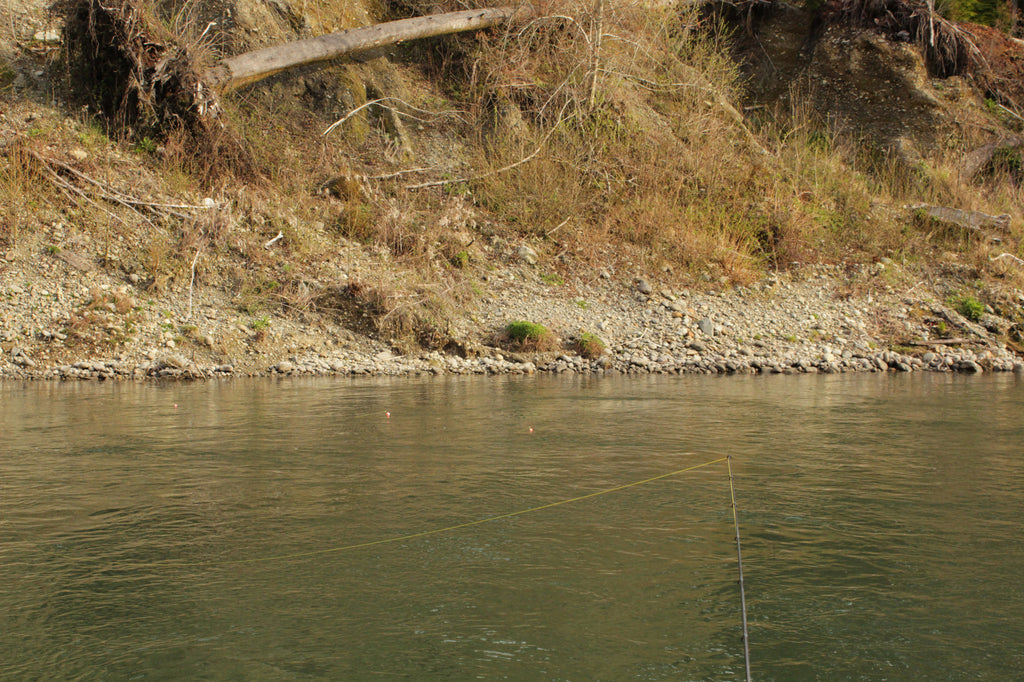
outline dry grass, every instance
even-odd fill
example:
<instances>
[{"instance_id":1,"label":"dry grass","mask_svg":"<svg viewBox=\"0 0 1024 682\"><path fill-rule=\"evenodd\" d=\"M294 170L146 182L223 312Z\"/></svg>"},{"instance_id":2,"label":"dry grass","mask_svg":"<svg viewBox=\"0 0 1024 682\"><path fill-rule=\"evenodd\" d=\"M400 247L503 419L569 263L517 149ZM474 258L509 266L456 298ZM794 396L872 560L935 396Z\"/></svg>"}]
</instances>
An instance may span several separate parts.
<instances>
[{"instance_id":1,"label":"dry grass","mask_svg":"<svg viewBox=\"0 0 1024 682\"><path fill-rule=\"evenodd\" d=\"M0 245L11 247L17 244L24 230L29 216L42 199L38 174L35 168L29 161L29 157L23 144L16 143L0 151L0 157L3 161L0 165Z\"/></svg>"},{"instance_id":2,"label":"dry grass","mask_svg":"<svg viewBox=\"0 0 1024 682\"><path fill-rule=\"evenodd\" d=\"M590 271L619 261L640 269L666 268L691 282L748 282L796 261L865 262L884 256L923 261L952 255L981 275L1011 280L1019 270L1010 259L992 260L997 248L1020 257L1022 184L1010 174L974 184L959 180L954 153L909 166L895 157L872 156L838 136L806 109L766 112L756 121L738 117L738 74L727 55L728 33L698 16L627 2L608 2L599 22L592 2L547 3L539 17L508 29L409 46L402 79L441 78L390 101L406 122L446 141L459 142L441 155L451 164L421 169L425 162L401 163L378 110L367 107L360 135L320 134L337 117L270 85L226 99L223 131L198 147L188 125L168 126L157 143L97 141L83 170L118 191L156 202L195 204L212 197L214 208L161 216L39 182L42 171L18 145L8 147L0 175L0 241L17 242L35 205L45 202L104 240L136 245L123 267L141 274L155 292L218 285L237 292L236 305L249 314L335 315L404 349L449 344L448 321L486 265L490 241L533 244L552 270ZM1017 215L999 247L974 235L916 222L901 205L926 203ZM188 45L194 59L208 62L214 53L188 5L165 22L161 40ZM356 247L377 257L381 278L342 280L336 270L338 253ZM132 150L145 182L127 183L103 174L104 148L117 145ZM78 144L56 129L29 140L25 149ZM355 71L324 72L349 84ZM392 11L409 14L408 2Z\"/></svg>"}]
</instances>

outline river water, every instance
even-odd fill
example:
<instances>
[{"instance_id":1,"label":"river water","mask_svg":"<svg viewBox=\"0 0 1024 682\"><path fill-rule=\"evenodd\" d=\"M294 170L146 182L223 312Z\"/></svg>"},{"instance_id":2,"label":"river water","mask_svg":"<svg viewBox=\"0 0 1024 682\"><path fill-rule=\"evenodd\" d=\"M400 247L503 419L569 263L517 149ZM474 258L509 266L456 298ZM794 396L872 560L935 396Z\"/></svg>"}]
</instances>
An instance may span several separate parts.
<instances>
[{"instance_id":1,"label":"river water","mask_svg":"<svg viewBox=\"0 0 1024 682\"><path fill-rule=\"evenodd\" d=\"M741 613L727 462L721 462L592 496L732 455L741 530L753 676L758 680L1010 680L1024 675L1024 381L1014 376L915 375L565 378L556 377L244 381L191 384L0 384L0 679L165 680L728 680L743 676Z\"/></svg>"}]
</instances>

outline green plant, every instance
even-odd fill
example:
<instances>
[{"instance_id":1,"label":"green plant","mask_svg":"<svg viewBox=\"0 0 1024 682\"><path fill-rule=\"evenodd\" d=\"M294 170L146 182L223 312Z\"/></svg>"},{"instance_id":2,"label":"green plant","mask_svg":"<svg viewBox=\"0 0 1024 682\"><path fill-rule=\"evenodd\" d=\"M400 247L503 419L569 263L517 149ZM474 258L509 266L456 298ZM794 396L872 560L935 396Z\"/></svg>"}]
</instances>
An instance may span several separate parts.
<instances>
[{"instance_id":1,"label":"green plant","mask_svg":"<svg viewBox=\"0 0 1024 682\"><path fill-rule=\"evenodd\" d=\"M575 350L580 356L591 359L597 358L604 354L606 346L602 339L591 333L585 331L575 343Z\"/></svg>"},{"instance_id":2,"label":"green plant","mask_svg":"<svg viewBox=\"0 0 1024 682\"><path fill-rule=\"evenodd\" d=\"M470 259L468 251L463 250L458 252L451 257L450 262L452 266L462 270L468 266Z\"/></svg>"},{"instance_id":3,"label":"green plant","mask_svg":"<svg viewBox=\"0 0 1024 682\"><path fill-rule=\"evenodd\" d=\"M250 323L250 328L259 333L265 331L270 325L270 320L266 315L260 318L254 319Z\"/></svg>"},{"instance_id":4,"label":"green plant","mask_svg":"<svg viewBox=\"0 0 1024 682\"><path fill-rule=\"evenodd\" d=\"M1020 176L1024 167L1024 163L1022 163L1022 153L1019 147L1003 147L996 149L993 155L991 163L993 170L1015 176Z\"/></svg>"},{"instance_id":5,"label":"green plant","mask_svg":"<svg viewBox=\"0 0 1024 682\"><path fill-rule=\"evenodd\" d=\"M984 304L974 297L969 295L959 296L948 301L959 313L969 320L976 322L980 320L985 310Z\"/></svg>"},{"instance_id":6,"label":"green plant","mask_svg":"<svg viewBox=\"0 0 1024 682\"><path fill-rule=\"evenodd\" d=\"M151 155L153 155L157 152L158 146L157 142L147 136L145 136L136 142L132 149L137 153Z\"/></svg>"},{"instance_id":7,"label":"green plant","mask_svg":"<svg viewBox=\"0 0 1024 682\"><path fill-rule=\"evenodd\" d=\"M580 299L575 301L576 306L582 310L586 310L588 307L588 303L584 300Z\"/></svg>"},{"instance_id":8,"label":"green plant","mask_svg":"<svg viewBox=\"0 0 1024 682\"><path fill-rule=\"evenodd\" d=\"M506 325L504 330L505 340L513 347L524 350L535 350L540 351L553 349L556 344L556 339L549 329L543 325L526 321L513 321Z\"/></svg>"},{"instance_id":9,"label":"green plant","mask_svg":"<svg viewBox=\"0 0 1024 682\"><path fill-rule=\"evenodd\" d=\"M547 284L554 286L559 286L564 285L565 282L563 278L557 274L553 273L551 274L544 274L540 275L540 279Z\"/></svg>"}]
</instances>

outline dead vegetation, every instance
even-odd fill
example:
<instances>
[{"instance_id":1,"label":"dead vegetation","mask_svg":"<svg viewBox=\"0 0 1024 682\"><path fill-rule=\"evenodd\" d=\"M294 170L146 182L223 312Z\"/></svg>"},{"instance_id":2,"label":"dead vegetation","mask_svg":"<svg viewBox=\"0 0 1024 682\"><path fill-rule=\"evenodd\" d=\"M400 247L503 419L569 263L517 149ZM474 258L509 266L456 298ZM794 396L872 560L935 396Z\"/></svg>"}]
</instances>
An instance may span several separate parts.
<instances>
[{"instance_id":1,"label":"dead vegetation","mask_svg":"<svg viewBox=\"0 0 1024 682\"><path fill-rule=\"evenodd\" d=\"M234 292L238 309L255 318L276 312L307 320L326 314L405 349L447 347L454 341L450 321L490 267L517 263L516 248L526 243L538 252L546 270L591 278L600 266L631 272L653 271L694 284L749 282L794 262L867 262L884 256L910 263L952 258L985 278L1019 277L1021 185L997 174L971 184L959 178L956 154L924 159L913 168L870 154L801 106L744 117L738 110L739 74L728 54L729 33L715 18L673 7L623 2L549 4L539 16L476 35L410 45L394 51L387 66L333 66L316 76L302 75L296 97L287 78L223 99L212 118L208 100L166 96L198 87L197 75L220 57L201 29L125 0L112 5L80 0L66 5L65 54L72 90L94 82L93 114L79 126L98 139L91 147L68 137L86 133L38 127L2 152L13 162L1 169L0 237L13 244L31 222L21 218L37 201L52 201L70 222L100 233L124 276L135 275L153 296L217 286ZM886 3L882 11L855 4L829 5L843 19L910 33L933 49L936 73L979 68L973 40L960 27L922 15L914 3ZM997 251L983 238L918 222L905 206L919 203L1013 215ZM77 163L47 150L85 145L90 159ZM342 273L356 253L375 259L376 268ZM111 161L128 149L131 180ZM387 12L400 16L417 8L392 3Z\"/></svg>"}]
</instances>

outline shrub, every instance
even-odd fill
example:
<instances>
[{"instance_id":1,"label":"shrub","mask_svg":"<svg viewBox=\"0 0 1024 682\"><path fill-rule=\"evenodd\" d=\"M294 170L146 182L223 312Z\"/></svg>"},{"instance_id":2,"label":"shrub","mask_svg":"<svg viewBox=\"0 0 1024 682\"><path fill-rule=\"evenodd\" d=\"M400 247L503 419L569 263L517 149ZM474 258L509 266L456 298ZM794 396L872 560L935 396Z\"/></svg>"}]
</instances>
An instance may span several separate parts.
<instances>
[{"instance_id":1,"label":"shrub","mask_svg":"<svg viewBox=\"0 0 1024 682\"><path fill-rule=\"evenodd\" d=\"M985 308L984 304L972 296L962 296L953 301L954 306L959 313L969 320L976 322L980 321Z\"/></svg>"},{"instance_id":2,"label":"shrub","mask_svg":"<svg viewBox=\"0 0 1024 682\"><path fill-rule=\"evenodd\" d=\"M506 342L513 347L522 350L534 350L538 351L549 350L556 346L557 341L549 329L543 325L525 321L514 321L505 326L504 335Z\"/></svg>"},{"instance_id":3,"label":"shrub","mask_svg":"<svg viewBox=\"0 0 1024 682\"><path fill-rule=\"evenodd\" d=\"M605 353L606 346L602 339L592 333L584 332L576 342L575 347L576 352L581 356L590 359L596 359Z\"/></svg>"}]
</instances>

